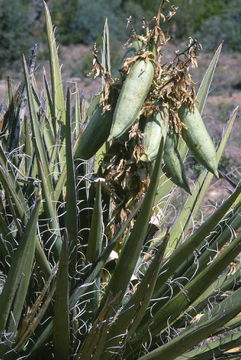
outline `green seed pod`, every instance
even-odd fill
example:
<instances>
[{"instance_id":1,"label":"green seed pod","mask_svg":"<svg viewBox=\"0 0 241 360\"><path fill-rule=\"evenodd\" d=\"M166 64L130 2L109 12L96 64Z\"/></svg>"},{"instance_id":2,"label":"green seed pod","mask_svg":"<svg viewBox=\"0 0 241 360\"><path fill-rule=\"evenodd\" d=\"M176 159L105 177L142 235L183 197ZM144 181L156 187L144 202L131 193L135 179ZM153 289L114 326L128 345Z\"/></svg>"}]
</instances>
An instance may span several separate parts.
<instances>
[{"instance_id":1,"label":"green seed pod","mask_svg":"<svg viewBox=\"0 0 241 360\"><path fill-rule=\"evenodd\" d=\"M124 54L116 67L116 70L114 70L114 78L119 76L119 69L122 67L125 60L126 59L134 56L143 49L143 42L139 41L140 40L135 40L128 46Z\"/></svg>"},{"instance_id":2,"label":"green seed pod","mask_svg":"<svg viewBox=\"0 0 241 360\"><path fill-rule=\"evenodd\" d=\"M126 58L134 56L143 48L143 42L139 40L135 40L137 41L133 41L128 47L121 61L121 65L123 63Z\"/></svg>"},{"instance_id":3,"label":"green seed pod","mask_svg":"<svg viewBox=\"0 0 241 360\"><path fill-rule=\"evenodd\" d=\"M204 166L208 170L218 177L216 152L215 147L209 134L208 133L199 111L196 106L193 112L182 106L179 111L179 115L182 122L186 125L187 129L183 129L182 134L184 140L198 162Z\"/></svg>"},{"instance_id":4,"label":"green seed pod","mask_svg":"<svg viewBox=\"0 0 241 360\"><path fill-rule=\"evenodd\" d=\"M177 149L177 136L172 131L167 134L164 149L163 159L164 163L163 171L165 172L166 176L172 180L172 182L181 187L190 194L192 194L191 193L188 182L185 172L184 165L181 157Z\"/></svg>"},{"instance_id":5,"label":"green seed pod","mask_svg":"<svg viewBox=\"0 0 241 360\"><path fill-rule=\"evenodd\" d=\"M101 97L101 94L97 94L99 95L94 96L90 103L89 103L87 111L87 117L90 118L91 118L94 113L96 109L99 105Z\"/></svg>"},{"instance_id":6,"label":"green seed pod","mask_svg":"<svg viewBox=\"0 0 241 360\"><path fill-rule=\"evenodd\" d=\"M154 75L154 66L152 61L138 60L131 68L129 73L127 77L124 82L118 98L113 118L113 122L111 130L110 139L115 139L120 137L125 131L129 129L138 117L140 111L143 105L147 95L151 86Z\"/></svg>"},{"instance_id":7,"label":"green seed pod","mask_svg":"<svg viewBox=\"0 0 241 360\"><path fill-rule=\"evenodd\" d=\"M139 160L146 161L152 161L156 158L161 140L162 136L165 140L168 129L169 115L167 107L163 106L159 112L152 115L146 122L143 134L143 143L144 153Z\"/></svg>"},{"instance_id":8,"label":"green seed pod","mask_svg":"<svg viewBox=\"0 0 241 360\"><path fill-rule=\"evenodd\" d=\"M75 154L75 158L79 158L85 160L89 159L96 154L96 153L109 137L113 116L113 111L107 111L103 113L103 107L100 105L98 105L93 114L85 129L79 138L78 142L76 146Z\"/></svg>"}]
</instances>

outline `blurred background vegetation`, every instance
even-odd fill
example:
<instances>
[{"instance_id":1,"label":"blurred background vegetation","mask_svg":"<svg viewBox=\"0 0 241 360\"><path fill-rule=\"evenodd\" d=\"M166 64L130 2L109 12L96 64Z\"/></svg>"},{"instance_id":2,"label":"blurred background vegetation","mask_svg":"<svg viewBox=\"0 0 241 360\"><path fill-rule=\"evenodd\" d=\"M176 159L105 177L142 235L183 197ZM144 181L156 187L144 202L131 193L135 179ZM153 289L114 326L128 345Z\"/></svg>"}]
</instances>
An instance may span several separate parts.
<instances>
[{"instance_id":1,"label":"blurred background vegetation","mask_svg":"<svg viewBox=\"0 0 241 360\"><path fill-rule=\"evenodd\" d=\"M128 36L126 19L131 15L136 28L141 25L142 18L150 19L156 12L161 0L48 0L47 2L52 14L54 22L57 26L57 37L60 43L67 45L74 44L82 44L91 45L96 42L98 43L105 19L108 17L114 50L119 44L125 42ZM191 35L196 37L207 51L212 50L223 40L225 50L241 51L241 0L171 0L169 5L177 5L179 9L171 25L172 29L173 40L179 41ZM31 47L36 42L40 44L44 42L41 37L43 24L42 0L0 0L0 65L2 69L20 57L20 53Z\"/></svg>"}]
</instances>

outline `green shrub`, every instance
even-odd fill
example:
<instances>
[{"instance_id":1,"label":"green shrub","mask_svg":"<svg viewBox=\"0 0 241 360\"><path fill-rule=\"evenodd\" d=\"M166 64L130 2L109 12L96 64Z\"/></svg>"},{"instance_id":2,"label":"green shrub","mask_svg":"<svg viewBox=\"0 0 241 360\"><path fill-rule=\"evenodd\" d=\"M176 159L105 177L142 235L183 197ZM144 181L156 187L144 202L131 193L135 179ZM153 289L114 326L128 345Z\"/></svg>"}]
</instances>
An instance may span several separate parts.
<instances>
[{"instance_id":1,"label":"green shrub","mask_svg":"<svg viewBox=\"0 0 241 360\"><path fill-rule=\"evenodd\" d=\"M54 0L51 5L53 16L55 23L58 27L61 38L61 42L66 43L77 43L92 44L97 41L106 18L108 18L109 26L112 33L112 37L117 41L124 41L128 32L126 29L127 19L131 15L139 31L140 27L141 21L144 16L148 18L153 14L153 7L150 9L143 8L139 2L129 0L125 1L117 0L108 1L104 0L90 0L87 2L83 0L77 1L73 0L65 6L65 1Z\"/></svg>"},{"instance_id":2,"label":"green shrub","mask_svg":"<svg viewBox=\"0 0 241 360\"><path fill-rule=\"evenodd\" d=\"M196 35L201 40L205 50L212 50L216 47L218 43L224 41L224 48L230 50L237 51L241 51L241 29L240 25L241 21L241 0L232 0L225 8L222 13L218 16L214 16L209 18L203 22L199 30Z\"/></svg>"},{"instance_id":3,"label":"green shrub","mask_svg":"<svg viewBox=\"0 0 241 360\"><path fill-rule=\"evenodd\" d=\"M58 28L58 33L61 38L61 42L64 44L80 42L81 37L81 30L78 34L74 24L76 17L77 12L79 8L79 0L70 0L66 2L65 0L54 0L50 3L50 7L55 24Z\"/></svg>"},{"instance_id":4,"label":"green shrub","mask_svg":"<svg viewBox=\"0 0 241 360\"><path fill-rule=\"evenodd\" d=\"M64 0L53 0L50 4L52 11L55 24L58 26L58 33L60 34L61 42L65 44L76 43L92 44L99 41L98 37L105 20L107 17L112 33L112 37L118 41L123 42L126 35L126 21L127 17L132 16L134 20L138 20L135 25L137 30L140 31L140 20L144 17L148 19L154 14L154 10L160 5L160 0L141 0L137 1L129 0L114 0L110 1L102 0L90 0L87 2L83 0L72 0L67 2ZM230 1L226 0L173 0L169 6L176 5L178 8L177 14L172 21L173 29L173 34L178 40L196 33L199 38L204 40L204 45L207 50L213 50L220 41L224 39L226 48L239 51L240 37L240 0L234 0Z\"/></svg>"},{"instance_id":5,"label":"green shrub","mask_svg":"<svg viewBox=\"0 0 241 360\"><path fill-rule=\"evenodd\" d=\"M27 6L22 5L22 3L18 0L14 0L8 1L4 0L0 0L0 67L4 66L9 67L9 63L19 59L22 52L32 45L30 41L31 37L31 20L29 11Z\"/></svg>"},{"instance_id":6,"label":"green shrub","mask_svg":"<svg viewBox=\"0 0 241 360\"><path fill-rule=\"evenodd\" d=\"M214 16L218 16L222 13L225 8L228 1L224 0L211 0L213 1L205 0L174 0L174 4L178 7L177 15L172 19L176 26L176 32L175 37L180 38L192 35L199 30L202 25L206 20L210 19Z\"/></svg>"}]
</instances>

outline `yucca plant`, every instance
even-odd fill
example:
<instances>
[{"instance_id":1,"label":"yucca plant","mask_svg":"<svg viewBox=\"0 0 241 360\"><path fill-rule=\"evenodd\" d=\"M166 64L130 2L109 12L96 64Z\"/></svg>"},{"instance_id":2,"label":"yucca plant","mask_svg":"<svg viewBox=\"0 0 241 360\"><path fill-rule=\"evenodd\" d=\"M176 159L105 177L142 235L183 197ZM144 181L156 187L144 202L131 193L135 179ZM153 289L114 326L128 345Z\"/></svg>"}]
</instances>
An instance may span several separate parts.
<instances>
[{"instance_id":1,"label":"yucca plant","mask_svg":"<svg viewBox=\"0 0 241 360\"><path fill-rule=\"evenodd\" d=\"M241 334L240 267L238 256L241 250L241 236L238 231L241 225L241 186L236 184L230 196L204 221L193 229L193 223L214 174L218 175L217 164L221 156L235 120L237 108L232 114L216 152L201 117L221 49L217 50L201 82L198 93L194 96L189 70L190 64L196 61L197 43L193 42L169 64L161 65L161 51L168 39L160 27L161 19L165 19L162 7L144 35L133 34L119 79L111 79L108 24L104 28L102 56L101 62L95 51L94 72L103 76L102 91L90 103L80 100L75 85L64 94L56 45L49 11L45 4L46 24L49 48L50 70L50 86L44 71L43 89L39 90L34 71L36 58L35 49L29 61L23 60L24 80L15 92L9 80L8 87L9 103L1 124L0 165L1 199L0 226L1 286L0 305L0 359L126 359L131 360L166 359L239 359ZM183 163L187 150L186 143L205 168L190 190ZM171 204L173 191L181 191L173 182L190 193L174 221L166 228L167 206Z\"/></svg>"}]
</instances>

